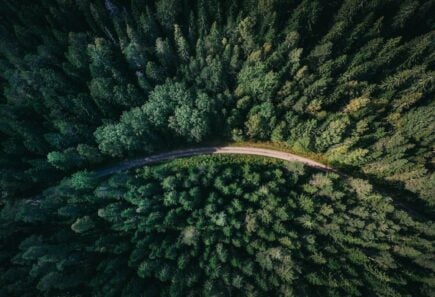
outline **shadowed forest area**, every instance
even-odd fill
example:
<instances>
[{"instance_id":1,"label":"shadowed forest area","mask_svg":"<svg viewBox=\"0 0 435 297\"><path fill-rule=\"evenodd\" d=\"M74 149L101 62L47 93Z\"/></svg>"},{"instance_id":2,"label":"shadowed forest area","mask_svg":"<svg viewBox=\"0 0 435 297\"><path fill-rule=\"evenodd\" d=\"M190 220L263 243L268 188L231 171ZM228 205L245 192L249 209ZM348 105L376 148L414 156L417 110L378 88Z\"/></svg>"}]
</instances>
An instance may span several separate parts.
<instances>
[{"instance_id":1,"label":"shadowed forest area","mask_svg":"<svg viewBox=\"0 0 435 297\"><path fill-rule=\"evenodd\" d=\"M0 295L11 296L432 296L435 290L434 230L435 204L434 146L435 142L435 0L155 0L42 0L0 1ZM91 171L111 162L209 143L243 142L269 142L301 154L321 156L331 166L347 174L344 178L306 168L254 158L197 158L121 173L105 179L95 177Z\"/></svg>"},{"instance_id":2,"label":"shadowed forest area","mask_svg":"<svg viewBox=\"0 0 435 297\"><path fill-rule=\"evenodd\" d=\"M325 173L304 167L301 163L289 163L256 157L221 156L191 158L99 179L88 173L76 174L44 192L43 197L36 203L22 203L20 212L8 211L14 222L9 228L33 228L33 234L20 243L19 250L13 257L16 267L3 276L3 280L15 275L11 287L21 296L34 296L27 291L34 286L48 296L326 296L411 296L429 296L433 290L433 239L435 235L433 225L415 220L404 211L395 209L391 197L378 194L366 180L351 178L343 178L333 173Z\"/></svg>"}]
</instances>

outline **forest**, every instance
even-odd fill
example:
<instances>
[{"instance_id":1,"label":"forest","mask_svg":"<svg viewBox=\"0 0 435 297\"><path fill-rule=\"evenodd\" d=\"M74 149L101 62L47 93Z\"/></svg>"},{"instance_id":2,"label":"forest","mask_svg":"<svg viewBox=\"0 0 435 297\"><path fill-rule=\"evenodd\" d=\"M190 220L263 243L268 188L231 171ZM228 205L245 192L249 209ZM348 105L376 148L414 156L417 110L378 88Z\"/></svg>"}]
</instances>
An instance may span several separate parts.
<instances>
[{"instance_id":1,"label":"forest","mask_svg":"<svg viewBox=\"0 0 435 297\"><path fill-rule=\"evenodd\" d=\"M129 173L120 173L102 180L87 172L80 172L45 191L39 200L23 204L20 208L8 209L10 229L34 229L33 234L20 242L18 252L12 247L14 267L1 278L14 282L3 288L6 297L11 289L21 296L33 296L26 289L34 286L46 296L321 296L412 296L429 296L433 289L433 262L435 229L433 225L419 222L404 211L395 208L392 198L376 192L370 182L357 178L344 179L333 173L321 173L297 163L286 163L253 157L197 157L145 168ZM8 252L17 236L11 234L3 251Z\"/></svg>"},{"instance_id":2,"label":"forest","mask_svg":"<svg viewBox=\"0 0 435 297\"><path fill-rule=\"evenodd\" d=\"M435 0L27 0L0 0L0 296L433 296L435 292L435 99ZM237 142L268 143L302 155L316 155L343 174L325 173L302 165L255 158L235 157L198 157L122 172L103 178L95 175L95 170L117 161L185 147Z\"/></svg>"}]
</instances>

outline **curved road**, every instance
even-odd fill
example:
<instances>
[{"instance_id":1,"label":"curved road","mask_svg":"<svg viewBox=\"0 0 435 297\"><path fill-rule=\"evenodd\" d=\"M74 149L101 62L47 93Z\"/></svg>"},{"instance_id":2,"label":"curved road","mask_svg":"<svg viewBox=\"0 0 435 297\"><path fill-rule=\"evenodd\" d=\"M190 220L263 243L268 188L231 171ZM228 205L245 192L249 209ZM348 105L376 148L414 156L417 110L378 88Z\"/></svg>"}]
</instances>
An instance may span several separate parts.
<instances>
[{"instance_id":1,"label":"curved road","mask_svg":"<svg viewBox=\"0 0 435 297\"><path fill-rule=\"evenodd\" d=\"M249 147L233 146L224 146L220 147L207 147L178 150L157 154L146 157L123 161L122 161L117 164L107 168L94 171L98 177L103 177L121 171L133 168L175 159L179 158L199 155L216 154L231 154L254 155L273 158L291 162L300 162L310 167L329 172L333 172L340 175L340 176L347 177L347 175L339 172L333 168L318 162L293 154L285 152L269 149ZM411 206L406 203L394 200L395 205L407 210L419 217L423 217L420 213L414 210Z\"/></svg>"},{"instance_id":2,"label":"curved road","mask_svg":"<svg viewBox=\"0 0 435 297\"><path fill-rule=\"evenodd\" d=\"M142 166L180 158L199 155L222 154L231 154L254 155L279 159L291 162L300 162L308 166L324 171L334 172L338 174L341 174L334 169L328 166L304 157L293 154L275 150L251 147L231 146L224 146L220 147L207 147L178 150L152 155L145 157L122 161L112 166L94 171L97 177L104 177L118 172ZM35 205L39 204L40 195L36 195L27 200Z\"/></svg>"},{"instance_id":3,"label":"curved road","mask_svg":"<svg viewBox=\"0 0 435 297\"><path fill-rule=\"evenodd\" d=\"M107 176L119 171L127 170L133 168L178 158L209 154L232 154L255 155L279 159L292 162L300 162L308 166L316 168L325 171L331 171L335 172L337 171L330 167L312 160L289 153L268 149L248 147L224 146L222 147L207 147L179 150L156 154L151 156L124 161L110 167L96 171L97 176Z\"/></svg>"},{"instance_id":4,"label":"curved road","mask_svg":"<svg viewBox=\"0 0 435 297\"><path fill-rule=\"evenodd\" d=\"M333 172L345 177L348 176L339 172L333 168L318 162L293 154L275 150L269 149L249 147L233 146L225 146L221 147L207 147L178 150L157 154L146 157L123 161L122 161L115 165L102 169L94 171L98 177L102 177L113 174L117 172L142 166L180 158L199 155L216 154L231 154L254 155L274 158L291 162L300 162L310 167L329 172ZM408 210L419 217L423 216L417 212L411 207L405 203L397 201L394 201L395 205ZM39 196L35 196L28 200L33 204L39 204Z\"/></svg>"}]
</instances>

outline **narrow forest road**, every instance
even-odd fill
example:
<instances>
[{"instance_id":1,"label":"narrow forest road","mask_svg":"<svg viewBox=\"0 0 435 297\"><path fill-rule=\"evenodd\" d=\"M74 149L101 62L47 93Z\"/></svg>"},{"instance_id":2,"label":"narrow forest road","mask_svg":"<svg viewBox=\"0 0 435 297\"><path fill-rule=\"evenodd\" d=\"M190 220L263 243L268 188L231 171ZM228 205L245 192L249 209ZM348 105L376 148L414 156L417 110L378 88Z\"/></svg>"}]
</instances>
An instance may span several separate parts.
<instances>
[{"instance_id":1,"label":"narrow forest road","mask_svg":"<svg viewBox=\"0 0 435 297\"><path fill-rule=\"evenodd\" d=\"M261 156L279 159L292 162L300 162L308 166L324 171L339 173L334 169L321 163L297 155L276 150L250 147L234 146L224 146L220 147L207 147L176 150L152 155L145 157L121 161L114 165L102 169L92 170L96 175L98 177L103 177L122 171L142 166L180 158L200 155L223 154L230 154L253 155ZM27 200L36 206L40 201L41 195L36 195Z\"/></svg>"},{"instance_id":2,"label":"narrow forest road","mask_svg":"<svg viewBox=\"0 0 435 297\"><path fill-rule=\"evenodd\" d=\"M333 172L339 174L340 176L347 177L347 175L336 170L336 169L310 159L293 154L281 151L269 149L237 146L224 146L220 147L204 147L178 150L160 153L146 157L122 161L112 166L102 169L94 171L98 177L104 177L118 172L142 166L180 158L200 155L223 154L231 154L254 155L273 158L293 162L299 162L313 168L328 172ZM399 207L407 210L416 216L421 218L425 218L425 216L414 209L412 206L405 202L394 200L394 204Z\"/></svg>"},{"instance_id":3,"label":"narrow forest road","mask_svg":"<svg viewBox=\"0 0 435 297\"><path fill-rule=\"evenodd\" d=\"M156 154L146 157L123 161L113 166L96 171L97 176L106 176L121 171L127 170L133 168L160 162L179 158L199 155L220 154L231 154L254 155L279 159L292 162L300 162L308 166L325 171L330 171L337 172L333 168L304 157L293 154L275 150L259 148L230 146L225 146L221 147L207 147L179 150Z\"/></svg>"},{"instance_id":4,"label":"narrow forest road","mask_svg":"<svg viewBox=\"0 0 435 297\"><path fill-rule=\"evenodd\" d=\"M223 146L221 147L204 147L178 150L155 154L145 157L122 161L112 166L97 170L94 171L97 177L103 177L122 171L142 166L180 158L200 155L223 154L231 154L254 155L273 158L291 162L299 162L313 168L328 172L333 172L347 178L347 175L340 172L333 168L326 165L304 157L281 151L269 149L237 146ZM425 215L421 214L407 203L395 200L393 201L395 205L410 212L420 218L426 218ZM33 204L39 204L41 196L37 195L28 200Z\"/></svg>"}]
</instances>

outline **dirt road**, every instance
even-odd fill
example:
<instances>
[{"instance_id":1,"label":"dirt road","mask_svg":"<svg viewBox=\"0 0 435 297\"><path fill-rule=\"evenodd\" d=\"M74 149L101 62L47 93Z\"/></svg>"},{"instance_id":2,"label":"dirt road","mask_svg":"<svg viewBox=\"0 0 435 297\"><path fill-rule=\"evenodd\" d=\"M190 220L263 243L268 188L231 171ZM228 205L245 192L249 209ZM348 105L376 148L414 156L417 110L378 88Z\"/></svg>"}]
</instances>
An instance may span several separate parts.
<instances>
[{"instance_id":1,"label":"dirt road","mask_svg":"<svg viewBox=\"0 0 435 297\"><path fill-rule=\"evenodd\" d=\"M334 169L318 162L293 154L275 150L259 148L247 147L224 146L222 147L208 147L179 150L152 155L147 157L124 161L121 162L113 166L100 170L96 171L97 176L106 176L119 171L122 171L141 166L179 158L199 155L218 154L231 154L254 155L279 159L292 162L301 162L308 166L316 168L325 171L335 171Z\"/></svg>"}]
</instances>

